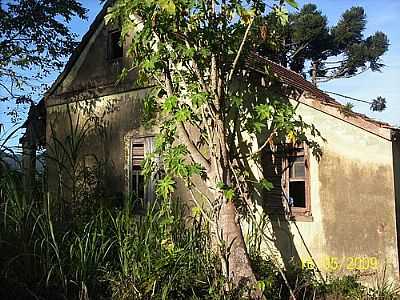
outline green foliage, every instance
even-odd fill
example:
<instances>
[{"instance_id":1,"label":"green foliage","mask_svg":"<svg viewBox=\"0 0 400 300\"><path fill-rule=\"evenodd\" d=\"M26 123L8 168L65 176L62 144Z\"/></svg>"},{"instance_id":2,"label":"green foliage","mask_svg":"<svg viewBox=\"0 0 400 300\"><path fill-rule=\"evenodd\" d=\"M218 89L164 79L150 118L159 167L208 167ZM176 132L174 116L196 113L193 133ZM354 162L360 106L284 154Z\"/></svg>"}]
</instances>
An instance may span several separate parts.
<instances>
[{"instance_id":1,"label":"green foliage","mask_svg":"<svg viewBox=\"0 0 400 300\"><path fill-rule=\"evenodd\" d=\"M157 195L164 199L168 199L174 190L175 182L168 174L158 181L158 182L156 190Z\"/></svg>"},{"instance_id":2,"label":"green foliage","mask_svg":"<svg viewBox=\"0 0 400 300\"><path fill-rule=\"evenodd\" d=\"M212 253L206 250L209 242L206 229L201 218L193 219L191 224L188 228L180 207L175 204L171 206L165 202L160 207L155 204L149 206L144 216L138 217L129 213L117 215L113 220L114 228L114 233L117 238L119 267L108 275L112 283L113 299L204 299L208 294L208 289L216 273L214 268L216 261Z\"/></svg>"},{"instance_id":3,"label":"green foliage","mask_svg":"<svg viewBox=\"0 0 400 300\"><path fill-rule=\"evenodd\" d=\"M366 294L367 289L358 282L356 277L352 276L347 276L338 279L334 279L326 286L324 288L327 293L344 297L346 299L363 299Z\"/></svg>"},{"instance_id":4,"label":"green foliage","mask_svg":"<svg viewBox=\"0 0 400 300\"><path fill-rule=\"evenodd\" d=\"M376 97L378 98L372 100L371 105L371 107L370 107L372 111L381 111L385 110L386 106L386 99L380 96Z\"/></svg>"},{"instance_id":5,"label":"green foliage","mask_svg":"<svg viewBox=\"0 0 400 300\"><path fill-rule=\"evenodd\" d=\"M1 299L22 299L26 297L42 297L46 299L61 299L65 296L72 299L88 299L104 293L103 284L100 280L100 268L105 265L105 260L111 245L111 235L105 236L103 231L102 214L94 215L85 226L71 230L66 229L64 225L55 222L50 209L51 205L50 199L41 199L39 194L34 198L27 198L18 179L7 176L2 178L0 189L3 196L1 205L0 238L1 242L0 251L2 258L0 262L1 268L0 280L6 288L0 288ZM8 295L8 289L16 291Z\"/></svg>"},{"instance_id":6,"label":"green foliage","mask_svg":"<svg viewBox=\"0 0 400 300\"><path fill-rule=\"evenodd\" d=\"M84 223L74 225L71 230L54 222L50 212L39 206L34 204L12 186L9 191L2 181L2 194L7 201L2 206L0 234L1 242L0 247L2 272L0 276L0 295L2 299L20 299L30 296L45 299L186 299L235 300L240 299L244 289L238 288L228 292L224 291L226 282L220 275L219 261L211 250L207 223L199 216L189 220L183 214L184 210L175 202L164 201L160 205L156 202L148 205L144 215L134 214L132 201L128 201L122 210L101 210ZM14 184L10 179L9 184Z\"/></svg>"},{"instance_id":7,"label":"green foliage","mask_svg":"<svg viewBox=\"0 0 400 300\"><path fill-rule=\"evenodd\" d=\"M343 115L345 116L349 116L353 114L353 111L352 110L354 106L352 103L349 102L345 104L346 105L341 106L340 110Z\"/></svg>"},{"instance_id":8,"label":"green foliage","mask_svg":"<svg viewBox=\"0 0 400 300\"><path fill-rule=\"evenodd\" d=\"M381 299L386 300L399 299L399 290L394 285L389 283L385 279L383 285L377 285L373 288L364 286L360 283L358 275L347 275L342 277L330 278L326 284L316 284L315 286L319 294L324 295L332 295L330 296L342 299L354 299L358 300L369 299L377 300Z\"/></svg>"},{"instance_id":9,"label":"green foliage","mask_svg":"<svg viewBox=\"0 0 400 300\"><path fill-rule=\"evenodd\" d=\"M217 280L219 274L214 254L210 250L207 225L200 216L190 220L183 216L184 209L175 202L166 201L149 204L143 216L134 214L132 201L127 201L123 209L100 210L81 223L76 223L68 228L56 222L50 211L50 198L46 203L27 198L24 192L18 191L18 178L2 177L1 188L0 250L1 256L0 293L1 299L21 299L30 295L45 299L101 299L105 297L116 299L185 299L189 297L196 299L219 299L211 296L215 293L223 291Z\"/></svg>"},{"instance_id":10,"label":"green foliage","mask_svg":"<svg viewBox=\"0 0 400 300\"><path fill-rule=\"evenodd\" d=\"M76 35L70 32L68 25L73 17L86 18L86 11L78 1L73 0L59 1L55 0L49 1L30 1L20 0L16 1L6 0L0 4L0 102L12 99L18 104L32 102L32 93L40 87L40 81L48 75L50 71L61 68L64 64L66 58L76 46Z\"/></svg>"},{"instance_id":11,"label":"green foliage","mask_svg":"<svg viewBox=\"0 0 400 300\"><path fill-rule=\"evenodd\" d=\"M143 83L151 81L156 83L157 87L145 101L145 115L156 120L155 124L160 127L160 132L156 139L155 153L147 158L144 173L148 175L164 173L166 177L159 182L157 190L162 197L167 197L172 193L174 185L173 177L181 177L190 187L192 175L200 175L205 180L210 179L215 189L218 180L208 177L218 171L209 169L211 164L214 168L230 169L227 161L223 162L221 156L230 156L230 163L238 164L239 157L250 155L254 148L254 143L244 143L242 136L250 135L255 141L258 137L260 145L266 142L268 146L285 142L289 134L293 143L319 137L319 132L296 115L296 110L288 100L289 91L276 84L261 86L257 80L241 62L232 64L233 58L254 50L254 45L246 40L245 32L249 29L268 12L267 7L262 0L225 2L224 4L216 3L213 9L211 4L200 1L136 1L118 0L110 9L105 21L121 24L123 32L132 32L129 36L123 35L130 46L129 53L134 57L133 64L139 72L139 81ZM272 1L272 15L283 24L288 21L288 14L284 4L297 8L296 1ZM242 178L248 182L253 181L252 175L239 168L239 176L227 175L232 182ZM241 194L236 189L246 183L236 182L235 188L228 191L222 191L225 198L231 199ZM274 84L274 78L266 72L262 77ZM318 144L311 142L309 144L318 151ZM217 161L215 166L211 163L212 157L216 157Z\"/></svg>"},{"instance_id":12,"label":"green foliage","mask_svg":"<svg viewBox=\"0 0 400 300\"><path fill-rule=\"evenodd\" d=\"M367 299L376 300L383 299L388 300L399 299L399 290L395 286L390 284L385 280L383 285L372 287L367 287L360 282L360 278L356 275L346 275L342 277L327 277L323 283L317 274L317 271L313 269L303 269L293 264L285 272L288 283L293 289L296 299L335 299L362 300ZM252 252L252 261L259 279L259 283L263 288L265 297L272 300L291 299L287 284L283 281L275 262L269 258L262 258L258 252Z\"/></svg>"},{"instance_id":13,"label":"green foliage","mask_svg":"<svg viewBox=\"0 0 400 300\"><path fill-rule=\"evenodd\" d=\"M52 205L57 206L57 219L69 222L73 219L85 219L96 213L98 208L105 204L105 170L107 163L106 159L100 159L101 153L97 152L97 155L92 154L84 149L88 147L90 136L96 136L99 142L104 142L105 134L106 129L96 115L92 112L91 108L81 108L78 104L73 105L67 105L64 115L67 121L67 127L65 136L58 130L56 121L49 124L52 135L51 139L47 145L47 149L48 153L47 158L53 167L57 170L58 176L54 183L58 186L54 196L56 199Z\"/></svg>"},{"instance_id":14,"label":"green foliage","mask_svg":"<svg viewBox=\"0 0 400 300\"><path fill-rule=\"evenodd\" d=\"M307 142L316 155L320 155L320 133L314 126L303 122L289 98L297 92L290 88L282 86L268 70L256 72L246 64L246 56L257 48L253 42L255 26L269 11L282 28L290 21L285 3L297 8L296 1L271 1L267 3L261 0L241 1L189 1L185 0L163 1L117 0L109 9L106 21L122 27L124 40L129 46L128 54L132 55L132 67L139 72L138 81L142 84L155 84L156 88L145 102L146 117L152 115L159 130L156 140L154 153L148 155L143 166L143 174L157 178L156 193L160 199L171 199L179 177L185 183L192 200L205 218L213 223L226 222L218 225L226 239L233 238L242 241L241 232L236 228L224 228L236 223L237 216L229 213L229 218L236 218L230 222L217 216L228 200L238 211L251 213L249 203L257 201L252 196L257 193L257 189L272 189L272 184L255 173L251 166L256 165L261 169L269 166L260 166L262 152L275 149L277 145ZM222 247L220 259L232 260L234 256L241 252L229 247L245 247L244 243L233 243L214 237ZM245 267L252 282L248 283L247 290L255 283L250 264L246 257ZM203 191L197 187L200 179L208 190ZM229 251L233 254L224 258L223 251ZM224 232L236 231L229 238ZM233 270L227 275L225 267L225 276L238 273ZM205 203L205 210L200 204Z\"/></svg>"},{"instance_id":15,"label":"green foliage","mask_svg":"<svg viewBox=\"0 0 400 300\"><path fill-rule=\"evenodd\" d=\"M267 180L263 178L264 179L260 180L259 185L263 188L268 191L272 189L273 189L273 184Z\"/></svg>"}]
</instances>

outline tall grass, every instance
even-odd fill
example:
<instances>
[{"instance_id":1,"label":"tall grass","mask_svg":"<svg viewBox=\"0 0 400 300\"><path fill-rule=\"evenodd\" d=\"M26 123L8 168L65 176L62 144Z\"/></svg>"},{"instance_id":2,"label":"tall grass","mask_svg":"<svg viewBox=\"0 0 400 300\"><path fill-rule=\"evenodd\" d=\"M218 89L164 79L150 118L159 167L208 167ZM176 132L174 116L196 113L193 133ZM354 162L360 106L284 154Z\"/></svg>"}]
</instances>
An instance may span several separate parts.
<instances>
[{"instance_id":1,"label":"tall grass","mask_svg":"<svg viewBox=\"0 0 400 300\"><path fill-rule=\"evenodd\" d=\"M46 194L34 193L23 193L18 175L1 177L1 187L2 193L0 231L0 299L170 299L185 299L189 296L195 299L210 295L209 289L217 273L214 268L216 261L210 249L207 226L201 218L188 219L184 217L183 210L176 202L161 203L155 202L149 204L144 215L134 214L132 201L128 199L123 209L100 209L83 223L74 224L68 230L52 216L52 200ZM41 198L28 198L31 194Z\"/></svg>"},{"instance_id":2,"label":"tall grass","mask_svg":"<svg viewBox=\"0 0 400 300\"><path fill-rule=\"evenodd\" d=\"M190 227L186 226L181 209L177 206L172 207L165 203L160 206L155 204L150 205L143 216L133 216L128 209L120 213L113 218L114 232L118 251L117 255L119 263L115 271L108 274L112 284L113 295L115 299L185 299L189 297L199 297L208 291L209 284L214 273L213 268L215 261L209 249L209 241L201 219L194 219Z\"/></svg>"},{"instance_id":3,"label":"tall grass","mask_svg":"<svg viewBox=\"0 0 400 300\"><path fill-rule=\"evenodd\" d=\"M227 292L225 288L227 283L221 275L221 267L210 242L208 223L199 216L190 216L180 202L172 200L135 205L134 199L126 198L122 208L94 208L93 213L82 218L75 218L76 222L67 227L60 218L54 217L58 206L53 202L64 197L53 199L38 185L35 191L27 193L23 191L21 174L9 170L0 174L0 300L34 299L65 300L113 299L117 300L140 299L174 299L238 300L244 298L246 290L240 288ZM367 289L359 283L356 277L350 276L330 280L327 284L319 282L313 271L294 268L285 272L298 299L396 299L399 291L384 280L379 281L376 289ZM250 244L254 269L267 299L289 299L289 292L274 262L260 255L259 240L254 232L254 243ZM135 207L145 207L141 214L135 213ZM93 199L96 203L102 199Z\"/></svg>"}]
</instances>

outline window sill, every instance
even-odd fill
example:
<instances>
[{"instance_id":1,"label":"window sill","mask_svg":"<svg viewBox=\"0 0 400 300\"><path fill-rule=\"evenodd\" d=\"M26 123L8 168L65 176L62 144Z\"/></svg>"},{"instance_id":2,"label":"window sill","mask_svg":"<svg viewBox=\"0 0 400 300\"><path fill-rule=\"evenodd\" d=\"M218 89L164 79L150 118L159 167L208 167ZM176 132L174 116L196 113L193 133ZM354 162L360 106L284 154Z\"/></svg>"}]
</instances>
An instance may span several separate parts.
<instances>
[{"instance_id":1,"label":"window sill","mask_svg":"<svg viewBox=\"0 0 400 300\"><path fill-rule=\"evenodd\" d=\"M308 212L306 215L306 213L296 212L292 212L292 215L289 216L281 211L276 210L270 212L269 215L271 219L271 221L275 221L279 220L283 221L284 220L288 221L301 222L313 222L314 220L313 216Z\"/></svg>"},{"instance_id":2,"label":"window sill","mask_svg":"<svg viewBox=\"0 0 400 300\"><path fill-rule=\"evenodd\" d=\"M314 220L313 216L311 215L294 215L290 216L290 221L301 222L313 222Z\"/></svg>"}]
</instances>

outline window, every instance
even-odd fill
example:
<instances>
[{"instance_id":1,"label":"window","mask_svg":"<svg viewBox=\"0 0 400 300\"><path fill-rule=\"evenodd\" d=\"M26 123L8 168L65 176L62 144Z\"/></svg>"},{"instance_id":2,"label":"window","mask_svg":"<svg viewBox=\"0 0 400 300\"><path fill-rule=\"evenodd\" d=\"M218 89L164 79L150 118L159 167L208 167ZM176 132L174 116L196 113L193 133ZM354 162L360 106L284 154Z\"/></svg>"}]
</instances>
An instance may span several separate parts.
<instances>
[{"instance_id":1,"label":"window","mask_svg":"<svg viewBox=\"0 0 400 300\"><path fill-rule=\"evenodd\" d=\"M144 187L145 183L144 181L144 177L141 173L142 171L141 165L144 159L144 143L132 143L131 149L132 153L132 159L131 157L132 162L131 191L137 199L141 201L145 200L145 194Z\"/></svg>"},{"instance_id":2,"label":"window","mask_svg":"<svg viewBox=\"0 0 400 300\"><path fill-rule=\"evenodd\" d=\"M123 56L123 47L120 40L121 38L121 32L120 30L117 30L109 32L108 41L108 59L112 60L116 59L124 57Z\"/></svg>"},{"instance_id":3,"label":"window","mask_svg":"<svg viewBox=\"0 0 400 300\"><path fill-rule=\"evenodd\" d=\"M285 158L285 170L284 175L286 179L286 188L285 190L292 215L303 215L307 216L310 215L310 208L308 165L307 166L308 160L306 148L303 144L299 147L289 147L287 155Z\"/></svg>"},{"instance_id":4,"label":"window","mask_svg":"<svg viewBox=\"0 0 400 300\"><path fill-rule=\"evenodd\" d=\"M275 214L287 214L295 218L302 216L311 216L311 210L309 190L309 178L308 153L306 145L301 144L296 146L290 145L284 145L277 147L276 151L265 151L263 156L264 172L264 177L271 182L274 186L272 190L265 193L266 206Z\"/></svg>"},{"instance_id":5,"label":"window","mask_svg":"<svg viewBox=\"0 0 400 300\"><path fill-rule=\"evenodd\" d=\"M154 180L148 180L147 183L142 173L142 163L145 157L146 153L151 152L153 143L153 137L133 138L129 137L127 143L128 141L127 165L126 163L127 173L127 192L134 195L135 199L139 200L139 205L145 202L152 201L153 197L154 189Z\"/></svg>"}]
</instances>

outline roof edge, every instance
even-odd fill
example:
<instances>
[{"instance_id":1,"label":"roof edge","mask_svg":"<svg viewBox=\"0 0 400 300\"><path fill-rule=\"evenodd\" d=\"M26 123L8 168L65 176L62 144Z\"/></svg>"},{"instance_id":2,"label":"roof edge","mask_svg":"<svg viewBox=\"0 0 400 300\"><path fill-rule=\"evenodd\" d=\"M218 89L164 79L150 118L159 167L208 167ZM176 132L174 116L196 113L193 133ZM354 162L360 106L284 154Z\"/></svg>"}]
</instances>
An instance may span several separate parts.
<instances>
[{"instance_id":1,"label":"roof edge","mask_svg":"<svg viewBox=\"0 0 400 300\"><path fill-rule=\"evenodd\" d=\"M345 106L312 84L299 74L276 63L252 51L244 63L253 70L262 74L267 74L267 71L259 66L270 66L270 71L280 81L302 91L304 96L294 100L297 101L317 109L362 129L386 139L391 140L390 130L394 130L399 131L400 129L393 126L388 123L382 122L371 118L363 114L355 112L349 112L348 116L343 114L341 111ZM305 97L303 93L307 93L312 96ZM301 98L308 99L308 101L302 100ZM308 98L316 98L313 100ZM382 132L386 130L388 132Z\"/></svg>"},{"instance_id":2,"label":"roof edge","mask_svg":"<svg viewBox=\"0 0 400 300\"><path fill-rule=\"evenodd\" d=\"M70 57L67 62L62 72L58 76L57 78L48 90L45 92L44 97L45 99L51 96L64 79L66 78L73 67L78 60L81 54L85 48L88 44L91 38L96 31L98 27L104 19L107 12L108 7L112 4L113 0L107 0L100 11L97 15L94 20L91 24L88 31L84 34L76 49L75 49Z\"/></svg>"},{"instance_id":3,"label":"roof edge","mask_svg":"<svg viewBox=\"0 0 400 300\"><path fill-rule=\"evenodd\" d=\"M344 116L339 110L345 106L315 86L298 73L284 67L262 56L255 52L251 52L245 59L245 65L249 68L261 74L267 74L266 66L270 67L269 71L276 76L278 80L295 88L303 92L307 92L317 99L317 100L304 103L322 111L321 105L328 107L334 107L336 110L335 117L361 128L369 132L374 131L374 133L386 139L386 135L379 132L383 129L389 129L399 131L400 129L389 124L372 119L365 115L354 112L350 112L351 116ZM44 100L52 96L55 91L71 71L94 34L103 21L108 9L112 4L114 0L107 0L98 14L90 26L88 31L82 38L78 46L72 54L66 64L63 70L51 86L44 95ZM325 112L330 110L325 108ZM361 118L364 121L360 122ZM375 130L372 129L375 125Z\"/></svg>"},{"instance_id":4,"label":"roof edge","mask_svg":"<svg viewBox=\"0 0 400 300\"><path fill-rule=\"evenodd\" d=\"M392 131L394 128L386 126L383 124L379 124L375 122L372 122L359 115L355 114L344 115L340 108L342 105L339 106L334 104L326 103L314 98L313 95L308 95L303 92L302 96L295 100L302 104L312 108L344 122L352 125L365 131L375 135L386 140L391 141L392 139Z\"/></svg>"}]
</instances>

